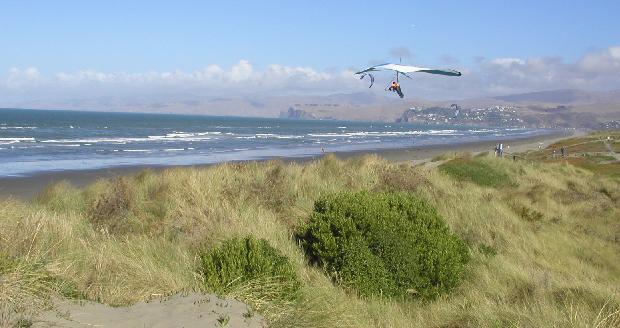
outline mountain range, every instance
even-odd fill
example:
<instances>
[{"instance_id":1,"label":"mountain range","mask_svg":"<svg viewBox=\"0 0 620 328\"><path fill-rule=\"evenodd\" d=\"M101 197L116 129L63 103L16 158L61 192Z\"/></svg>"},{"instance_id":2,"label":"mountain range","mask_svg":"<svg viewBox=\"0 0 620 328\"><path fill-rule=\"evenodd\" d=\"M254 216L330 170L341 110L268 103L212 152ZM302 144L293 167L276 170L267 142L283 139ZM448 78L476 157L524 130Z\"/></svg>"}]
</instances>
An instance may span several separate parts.
<instances>
[{"instance_id":1,"label":"mountain range","mask_svg":"<svg viewBox=\"0 0 620 328\"><path fill-rule=\"evenodd\" d=\"M0 104L1 107L44 109L61 109L111 111L165 113L265 117L276 117L318 119L362 120L392 122L398 119L404 112L413 107L449 107L453 104L457 104L462 108L481 108L493 106L517 106L519 115L539 117L541 121L554 121L559 116L563 125L579 127L585 122L602 122L612 120L620 120L620 90L606 91L590 91L571 89L562 89L498 96L456 100L436 101L391 97L391 94L380 94L368 92L346 93L327 95L287 95L283 96L263 95L216 97L207 98L196 94L170 95L134 95L57 101L34 100L29 102Z\"/></svg>"}]
</instances>

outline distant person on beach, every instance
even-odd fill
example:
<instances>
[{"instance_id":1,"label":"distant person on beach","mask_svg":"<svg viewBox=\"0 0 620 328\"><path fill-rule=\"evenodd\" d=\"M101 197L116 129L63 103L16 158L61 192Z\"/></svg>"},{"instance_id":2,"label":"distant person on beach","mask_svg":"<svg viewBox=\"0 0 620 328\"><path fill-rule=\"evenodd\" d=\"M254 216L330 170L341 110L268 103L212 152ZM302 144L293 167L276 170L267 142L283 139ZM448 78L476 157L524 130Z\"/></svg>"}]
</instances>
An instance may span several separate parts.
<instances>
[{"instance_id":1,"label":"distant person on beach","mask_svg":"<svg viewBox=\"0 0 620 328\"><path fill-rule=\"evenodd\" d=\"M502 157L503 155L503 144L501 143L497 143L495 149L495 156L498 157Z\"/></svg>"}]
</instances>

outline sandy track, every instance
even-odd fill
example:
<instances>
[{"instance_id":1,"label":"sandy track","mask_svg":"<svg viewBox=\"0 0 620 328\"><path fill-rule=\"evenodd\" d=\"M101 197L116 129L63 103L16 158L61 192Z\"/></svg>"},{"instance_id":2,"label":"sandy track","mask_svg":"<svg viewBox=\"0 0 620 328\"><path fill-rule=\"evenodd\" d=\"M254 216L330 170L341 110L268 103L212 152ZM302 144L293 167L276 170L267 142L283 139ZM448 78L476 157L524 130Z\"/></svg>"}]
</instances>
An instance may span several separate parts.
<instances>
[{"instance_id":1,"label":"sandy track","mask_svg":"<svg viewBox=\"0 0 620 328\"><path fill-rule=\"evenodd\" d=\"M114 307L92 302L80 302L61 300L55 302L55 309L42 314L33 320L33 327L67 327L74 328L97 327L228 327L236 328L255 327L267 327L261 316L251 311L247 305L235 300L224 300L214 295L205 295L193 293L185 296L177 295L166 298L143 302L127 307Z\"/></svg>"}]
</instances>

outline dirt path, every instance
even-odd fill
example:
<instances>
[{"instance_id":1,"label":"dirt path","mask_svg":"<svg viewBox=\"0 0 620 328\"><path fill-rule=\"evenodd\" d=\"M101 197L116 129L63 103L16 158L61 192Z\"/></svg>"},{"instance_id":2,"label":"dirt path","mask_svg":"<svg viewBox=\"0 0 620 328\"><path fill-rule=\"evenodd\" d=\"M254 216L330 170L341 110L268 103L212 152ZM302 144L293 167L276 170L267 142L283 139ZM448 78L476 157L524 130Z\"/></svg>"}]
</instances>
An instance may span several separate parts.
<instances>
[{"instance_id":1,"label":"dirt path","mask_svg":"<svg viewBox=\"0 0 620 328\"><path fill-rule=\"evenodd\" d=\"M267 327L261 315L253 313L247 305L234 300L223 300L214 295L205 295L193 293L185 296L177 295L163 299L140 303L127 307L112 307L92 302L55 301L55 310L46 312L34 319L32 327L67 327L71 328L102 327L210 327L253 328Z\"/></svg>"}]
</instances>

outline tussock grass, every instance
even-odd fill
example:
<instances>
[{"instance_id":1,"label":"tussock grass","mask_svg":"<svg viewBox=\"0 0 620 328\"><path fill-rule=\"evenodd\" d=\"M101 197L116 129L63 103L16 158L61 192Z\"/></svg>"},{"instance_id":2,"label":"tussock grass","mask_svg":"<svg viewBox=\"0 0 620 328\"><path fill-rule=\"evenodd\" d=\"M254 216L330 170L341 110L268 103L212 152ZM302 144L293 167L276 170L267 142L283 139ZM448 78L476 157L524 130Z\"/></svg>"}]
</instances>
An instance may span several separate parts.
<instances>
[{"instance_id":1,"label":"tussock grass","mask_svg":"<svg viewBox=\"0 0 620 328\"><path fill-rule=\"evenodd\" d=\"M287 301L274 296L282 286L268 278L248 280L221 293L247 301L275 327L617 327L620 317L620 181L567 163L543 163L528 161L513 161L483 157L466 159L500 174L510 184L476 183L481 174L478 166L466 172L476 172L471 183L431 167L390 164L370 155L343 161L331 156L301 165L278 162L223 164L207 168L170 169L159 173L149 171L119 180L103 180L80 190L65 184L53 186L31 203L0 201L0 301L3 321L13 323L48 305L49 296L80 297L118 306L183 291L210 291L199 272L201 251L215 249L231 237L248 235L265 240L288 260L301 283L299 298ZM362 297L336 286L322 270L311 265L292 235L309 217L317 198L344 191L393 191L414 192L438 210L452 232L468 243L472 258L459 286L431 301L403 301L374 297Z\"/></svg>"},{"instance_id":2,"label":"tussock grass","mask_svg":"<svg viewBox=\"0 0 620 328\"><path fill-rule=\"evenodd\" d=\"M29 263L28 261L12 259L5 256L0 255L0 327L9 326L16 323L28 321L28 317L49 306L48 301L49 295L52 290L51 276L37 263Z\"/></svg>"}]
</instances>

